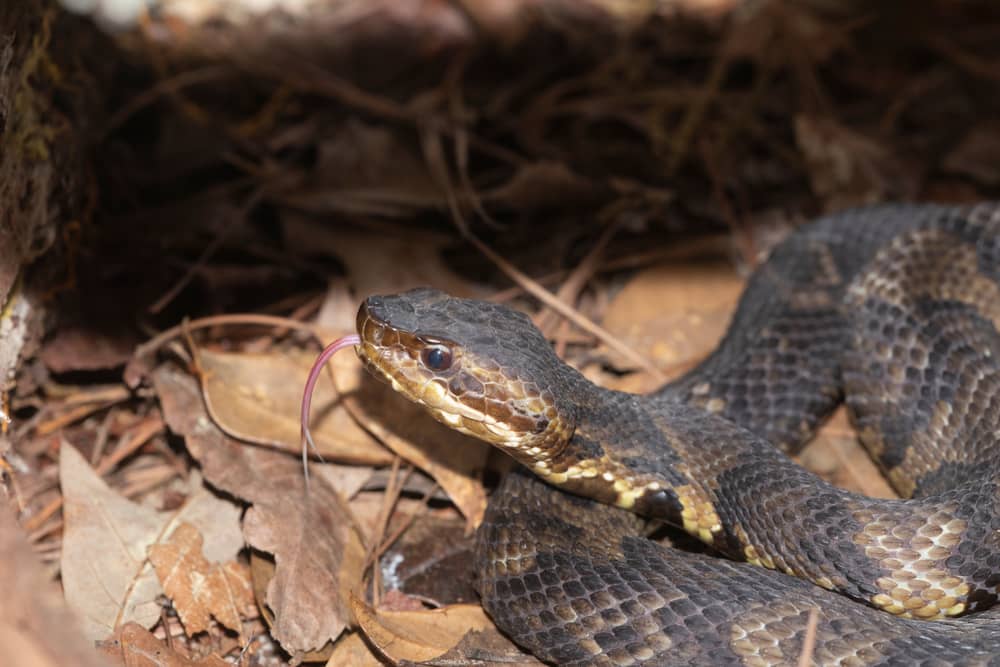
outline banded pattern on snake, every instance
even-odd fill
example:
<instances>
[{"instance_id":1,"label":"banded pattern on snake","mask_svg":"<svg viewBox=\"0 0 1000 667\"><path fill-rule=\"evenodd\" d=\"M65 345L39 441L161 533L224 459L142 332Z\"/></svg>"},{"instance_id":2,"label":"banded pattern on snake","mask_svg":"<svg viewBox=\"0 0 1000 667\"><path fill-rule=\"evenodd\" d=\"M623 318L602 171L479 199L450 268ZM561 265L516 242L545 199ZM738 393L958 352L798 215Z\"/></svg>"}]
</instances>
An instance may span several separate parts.
<instances>
[{"instance_id":1,"label":"banded pattern on snake","mask_svg":"<svg viewBox=\"0 0 1000 667\"><path fill-rule=\"evenodd\" d=\"M504 449L535 475L510 474L494 495L478 537L477 560L483 604L502 630L544 660L566 665L797 665L811 612L818 616L812 664L875 665L1000 664L1000 414L1000 204L975 206L881 205L821 218L790 235L752 276L725 337L712 355L684 377L645 397L598 388L561 360L526 316L496 304L453 298L429 288L367 299L358 313L359 354L371 371L445 424ZM799 447L843 400L866 447L905 500L875 500L831 486L782 454ZM644 539L642 516L675 524L731 560L659 546Z\"/></svg>"}]
</instances>

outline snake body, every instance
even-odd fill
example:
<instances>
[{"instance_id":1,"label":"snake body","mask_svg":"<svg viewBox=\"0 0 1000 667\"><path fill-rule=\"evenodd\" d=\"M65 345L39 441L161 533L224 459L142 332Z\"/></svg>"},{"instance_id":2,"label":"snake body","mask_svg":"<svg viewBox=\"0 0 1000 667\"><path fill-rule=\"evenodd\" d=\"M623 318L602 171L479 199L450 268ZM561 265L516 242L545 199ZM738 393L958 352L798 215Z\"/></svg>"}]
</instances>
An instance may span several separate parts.
<instances>
[{"instance_id":1,"label":"snake body","mask_svg":"<svg viewBox=\"0 0 1000 667\"><path fill-rule=\"evenodd\" d=\"M510 474L494 495L476 543L482 602L501 629L540 658L563 665L795 665L804 650L814 665L1000 664L1000 399L1000 205L975 206L881 205L820 218L790 235L751 277L726 335L711 356L684 377L647 396L603 390L562 362L526 316L499 305L451 297L429 288L367 299L358 313L359 355L374 373L447 425L503 448L535 475ZM787 458L841 402L845 401L860 438L905 500L872 499L831 486ZM644 539L642 516L676 524L730 560L664 547Z\"/></svg>"}]
</instances>

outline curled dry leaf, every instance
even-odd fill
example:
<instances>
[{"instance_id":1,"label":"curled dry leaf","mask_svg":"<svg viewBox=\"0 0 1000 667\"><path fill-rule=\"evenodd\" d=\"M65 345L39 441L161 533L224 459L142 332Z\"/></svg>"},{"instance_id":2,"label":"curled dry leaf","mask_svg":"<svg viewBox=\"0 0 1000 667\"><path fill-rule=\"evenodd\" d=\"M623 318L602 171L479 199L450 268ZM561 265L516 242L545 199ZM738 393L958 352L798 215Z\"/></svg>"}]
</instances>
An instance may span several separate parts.
<instances>
[{"instance_id":1,"label":"curled dry leaf","mask_svg":"<svg viewBox=\"0 0 1000 667\"><path fill-rule=\"evenodd\" d=\"M243 444L226 435L209 418L195 380L172 366L162 366L154 372L153 379L169 428L184 436L190 453L201 463L206 479L218 487L253 504L244 520L244 533L249 545L275 555L276 574L267 586L266 603L273 613L272 635L292 654L300 654L321 647L341 634L350 615L346 600L348 592L360 587L365 551L355 520L339 492L330 485L324 476L313 476L307 492L299 459L273 450Z\"/></svg>"},{"instance_id":2,"label":"curled dry leaf","mask_svg":"<svg viewBox=\"0 0 1000 667\"><path fill-rule=\"evenodd\" d=\"M163 592L147 557L147 549L160 541L182 522L190 522L206 535L205 554L214 561L232 560L243 546L243 538L239 531L240 508L232 502L217 497L199 483L183 504L175 510L162 512L131 502L108 487L74 447L64 443L60 451L60 479L64 500L64 527L61 572L67 604L83 618L84 633L91 640L105 639L124 623L134 621L149 628L159 619L160 608L155 599Z\"/></svg>"},{"instance_id":3,"label":"curled dry leaf","mask_svg":"<svg viewBox=\"0 0 1000 667\"><path fill-rule=\"evenodd\" d=\"M325 667L384 667L384 662L375 655L360 633L352 633L342 637L335 646L327 662Z\"/></svg>"},{"instance_id":4,"label":"curled dry leaf","mask_svg":"<svg viewBox=\"0 0 1000 667\"><path fill-rule=\"evenodd\" d=\"M105 652L114 655L119 655L126 667L232 667L230 663L215 655L196 660L185 657L166 645L140 625L133 623L127 623L120 629L113 647L105 647Z\"/></svg>"},{"instance_id":5,"label":"curled dry leaf","mask_svg":"<svg viewBox=\"0 0 1000 667\"><path fill-rule=\"evenodd\" d=\"M199 355L203 372L201 379L207 407L217 425L231 436L245 441L277 447L299 454L301 448L299 413L303 386L315 356L302 353L232 354L200 350ZM336 461L377 465L390 463L393 457L342 408L328 377L325 373L317 384L313 400L312 435L322 456Z\"/></svg>"},{"instance_id":6,"label":"curled dry leaf","mask_svg":"<svg viewBox=\"0 0 1000 667\"><path fill-rule=\"evenodd\" d=\"M543 663L528 653L524 652L494 627L481 630L469 630L456 645L444 654L418 664L429 667L492 667L500 665L507 667L543 667ZM400 664L406 667L414 663L405 661Z\"/></svg>"},{"instance_id":7,"label":"curled dry leaf","mask_svg":"<svg viewBox=\"0 0 1000 667\"><path fill-rule=\"evenodd\" d=\"M440 656L452 649L468 631L483 630L494 626L479 605L455 605L434 610L416 611L376 611L356 597L352 596L351 606L358 624L375 647L393 662L407 661L420 663Z\"/></svg>"},{"instance_id":8,"label":"curled dry leaf","mask_svg":"<svg viewBox=\"0 0 1000 667\"><path fill-rule=\"evenodd\" d=\"M210 563L202 553L203 537L195 527L186 522L177 527L166 541L150 547L148 557L166 594L173 602L188 635L209 630L211 616L222 625L242 635L242 618L254 615L255 605L248 567L238 562Z\"/></svg>"}]
</instances>

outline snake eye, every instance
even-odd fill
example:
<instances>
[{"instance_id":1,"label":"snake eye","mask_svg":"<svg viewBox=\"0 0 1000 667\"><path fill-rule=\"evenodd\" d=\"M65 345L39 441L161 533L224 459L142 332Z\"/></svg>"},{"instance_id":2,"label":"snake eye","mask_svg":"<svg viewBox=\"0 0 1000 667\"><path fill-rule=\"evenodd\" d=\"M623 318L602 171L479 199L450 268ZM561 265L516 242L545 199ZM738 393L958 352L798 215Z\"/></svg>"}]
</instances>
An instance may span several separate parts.
<instances>
[{"instance_id":1,"label":"snake eye","mask_svg":"<svg viewBox=\"0 0 1000 667\"><path fill-rule=\"evenodd\" d=\"M441 346L432 346L424 349L421 355L421 362L429 369L435 371L443 371L448 369L452 363L452 353L448 348Z\"/></svg>"}]
</instances>

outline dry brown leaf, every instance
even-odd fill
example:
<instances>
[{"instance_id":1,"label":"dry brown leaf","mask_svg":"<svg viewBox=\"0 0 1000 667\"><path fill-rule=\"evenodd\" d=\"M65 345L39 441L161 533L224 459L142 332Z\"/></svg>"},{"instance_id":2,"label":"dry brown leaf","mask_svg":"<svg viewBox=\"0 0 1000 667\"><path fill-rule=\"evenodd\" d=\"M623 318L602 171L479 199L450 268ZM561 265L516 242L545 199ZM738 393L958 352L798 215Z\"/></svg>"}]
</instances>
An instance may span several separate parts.
<instances>
[{"instance_id":1,"label":"dry brown leaf","mask_svg":"<svg viewBox=\"0 0 1000 667\"><path fill-rule=\"evenodd\" d=\"M846 409L841 406L819 431L814 439L797 455L796 460L806 468L840 487L872 497L883 498L899 498L860 443L850 424Z\"/></svg>"},{"instance_id":2,"label":"dry brown leaf","mask_svg":"<svg viewBox=\"0 0 1000 667\"><path fill-rule=\"evenodd\" d=\"M0 665L42 667L60 667L64 665L79 667L104 667L109 664L94 649L92 643L84 639L79 622L66 607L59 588L45 572L6 503L0 504L0 592Z\"/></svg>"},{"instance_id":3,"label":"dry brown leaf","mask_svg":"<svg viewBox=\"0 0 1000 667\"><path fill-rule=\"evenodd\" d=\"M432 667L493 667L501 665L505 667L543 667L544 663L519 648L493 626L483 630L469 630L453 648L441 655L421 663L400 663L406 667L416 664Z\"/></svg>"},{"instance_id":4,"label":"dry brown leaf","mask_svg":"<svg viewBox=\"0 0 1000 667\"><path fill-rule=\"evenodd\" d=\"M161 366L151 377L162 405L165 419L173 432L189 437L188 445L195 448L191 454L201 462L206 479L215 486L249 502L254 502L260 488L266 496L271 492L261 485L260 471L276 461L289 462L289 457L279 452L244 444L226 435L209 417L196 382L191 376L170 366ZM312 462L309 470L317 476L322 477L345 498L353 496L372 474L372 468Z\"/></svg>"},{"instance_id":5,"label":"dry brown leaf","mask_svg":"<svg viewBox=\"0 0 1000 667\"><path fill-rule=\"evenodd\" d=\"M219 430L206 413L196 381L173 366L161 366L152 376L169 427L185 437L190 454L200 462L206 479L218 487L253 504L243 523L248 544L274 555L277 569L267 588L266 602L274 616L271 632L287 651L296 655L316 649L339 636L349 617L346 594L360 586L365 550L356 523L341 495L322 476L314 475L307 493L299 460L277 451L240 443Z\"/></svg>"},{"instance_id":6,"label":"dry brown leaf","mask_svg":"<svg viewBox=\"0 0 1000 667\"><path fill-rule=\"evenodd\" d=\"M376 611L356 597L352 596L351 606L358 624L372 643L387 657L395 662L403 661L422 662L438 657L455 647L468 631L483 630L494 626L479 605L455 605L434 610L420 611Z\"/></svg>"},{"instance_id":7,"label":"dry brown leaf","mask_svg":"<svg viewBox=\"0 0 1000 667\"><path fill-rule=\"evenodd\" d=\"M322 303L315 319L316 324L334 333L331 339L347 333L353 333L358 309L358 303L351 293L347 280L342 277L337 276L330 278Z\"/></svg>"},{"instance_id":8,"label":"dry brown leaf","mask_svg":"<svg viewBox=\"0 0 1000 667\"><path fill-rule=\"evenodd\" d=\"M659 367L677 371L707 355L715 346L724 333L743 286L743 281L729 263L718 261L682 263L666 263L651 267L636 274L612 300L603 319L603 326L641 354L653 360ZM629 362L609 352L613 363L617 368L634 369Z\"/></svg>"},{"instance_id":9,"label":"dry brown leaf","mask_svg":"<svg viewBox=\"0 0 1000 667\"><path fill-rule=\"evenodd\" d=\"M215 655L196 660L185 657L169 647L140 625L133 623L128 623L119 630L114 653L120 654L125 667L232 667L230 663Z\"/></svg>"},{"instance_id":10,"label":"dry brown leaf","mask_svg":"<svg viewBox=\"0 0 1000 667\"><path fill-rule=\"evenodd\" d=\"M316 355L301 353L234 354L201 350L199 354L202 371L202 385L208 409L217 425L232 437L250 442L277 447L297 453L301 451L299 411L304 383ZM377 465L390 463L393 457L342 408L327 375L323 374L317 384L313 399L311 432L322 456L336 461Z\"/></svg>"},{"instance_id":11,"label":"dry brown leaf","mask_svg":"<svg viewBox=\"0 0 1000 667\"><path fill-rule=\"evenodd\" d=\"M470 526L478 526L485 511L486 497L480 477L490 450L489 445L461 434L436 422L420 407L404 399L386 385L370 376L353 357L342 355L330 361L338 389L347 407L362 424L399 456L426 472L438 482L466 518Z\"/></svg>"},{"instance_id":12,"label":"dry brown leaf","mask_svg":"<svg viewBox=\"0 0 1000 667\"><path fill-rule=\"evenodd\" d=\"M173 511L161 512L131 502L108 487L74 447L64 443L60 451L60 479L64 500L64 527L61 572L67 602L83 619L84 633L91 640L105 639L124 623L133 621L150 628L159 618L160 608L155 599L163 592L147 557L147 549L162 539L183 521L193 524L206 536L205 553L211 560L230 561L244 545L239 529L240 507L211 493L198 481L185 503Z\"/></svg>"},{"instance_id":13,"label":"dry brown leaf","mask_svg":"<svg viewBox=\"0 0 1000 667\"><path fill-rule=\"evenodd\" d=\"M113 368L127 362L139 341L134 340L134 336L117 329L113 335L103 331L96 331L91 327L70 327L59 328L52 338L46 341L40 351L40 355L47 368L54 373L63 373L80 370L97 370Z\"/></svg>"},{"instance_id":14,"label":"dry brown leaf","mask_svg":"<svg viewBox=\"0 0 1000 667\"><path fill-rule=\"evenodd\" d=\"M574 172L564 162L542 161L521 165L509 181L498 187L483 193L482 198L484 202L495 202L519 210L528 210L554 206L564 205L566 201L573 201L580 205L600 201L606 196L595 182Z\"/></svg>"},{"instance_id":15,"label":"dry brown leaf","mask_svg":"<svg viewBox=\"0 0 1000 667\"><path fill-rule=\"evenodd\" d=\"M189 636L208 630L212 616L222 625L242 635L241 616L250 616L254 607L254 599L248 567L237 562L211 563L202 554L203 537L195 527L187 523L181 523L164 543L151 545L148 555L165 593L172 601Z\"/></svg>"},{"instance_id":16,"label":"dry brown leaf","mask_svg":"<svg viewBox=\"0 0 1000 667\"><path fill-rule=\"evenodd\" d=\"M339 494L320 479L315 478L307 494L304 488L300 469L274 478L277 485L275 496L267 500L258 500L247 513L244 529L248 542L257 548L275 555L276 567L275 576L267 587L267 603L276 618L271 630L274 637L290 652L315 650L338 637L345 627L348 614L343 604L345 593L359 589L365 554L360 533L354 525L349 509Z\"/></svg>"},{"instance_id":17,"label":"dry brown leaf","mask_svg":"<svg viewBox=\"0 0 1000 667\"><path fill-rule=\"evenodd\" d=\"M474 539L465 533L463 523L458 517L418 516L406 531L382 556L382 581L386 592L382 599L382 607L389 607L389 594L396 590L440 606L457 603L479 602L473 584L473 561Z\"/></svg>"},{"instance_id":18,"label":"dry brown leaf","mask_svg":"<svg viewBox=\"0 0 1000 667\"><path fill-rule=\"evenodd\" d=\"M336 643L325 667L384 667L384 663L372 650L359 633L352 633L344 636Z\"/></svg>"}]
</instances>

